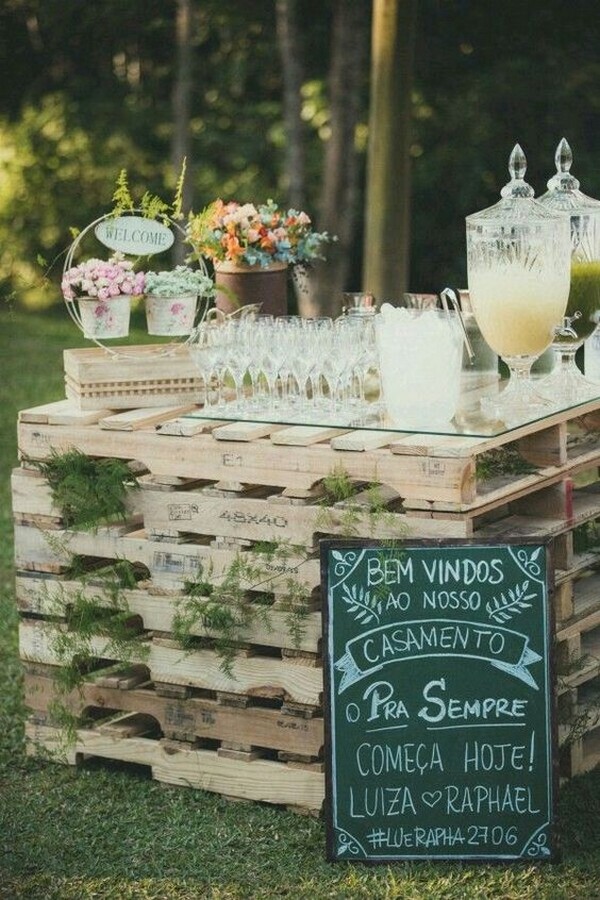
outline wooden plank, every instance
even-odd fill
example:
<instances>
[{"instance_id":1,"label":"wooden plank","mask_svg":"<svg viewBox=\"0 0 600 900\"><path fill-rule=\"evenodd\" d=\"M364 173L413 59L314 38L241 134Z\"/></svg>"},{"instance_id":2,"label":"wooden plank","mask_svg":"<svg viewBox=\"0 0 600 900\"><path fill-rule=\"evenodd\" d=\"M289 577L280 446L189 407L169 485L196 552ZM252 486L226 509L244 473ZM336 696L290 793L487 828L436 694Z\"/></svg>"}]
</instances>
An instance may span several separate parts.
<instances>
[{"instance_id":1,"label":"wooden plank","mask_svg":"<svg viewBox=\"0 0 600 900\"><path fill-rule=\"evenodd\" d=\"M220 421L197 418L190 416L187 416L160 423L156 426L157 432L162 435L170 435L190 437L199 434L209 433L224 423Z\"/></svg>"},{"instance_id":2,"label":"wooden plank","mask_svg":"<svg viewBox=\"0 0 600 900\"><path fill-rule=\"evenodd\" d=\"M107 408L93 411L81 411L74 402L68 399L51 402L19 413L19 421L33 424L37 423L55 425L84 425L98 422L103 417L109 415L111 411Z\"/></svg>"},{"instance_id":3,"label":"wooden plank","mask_svg":"<svg viewBox=\"0 0 600 900\"><path fill-rule=\"evenodd\" d=\"M114 606L114 597L100 584L83 584L79 581L40 578L19 574L16 578L17 607L23 612L45 616L64 615L66 606L77 597L93 600L97 605L109 607ZM320 612L310 612L304 618L297 638L291 634L288 623L289 612L271 608L262 615L259 610L254 618L243 628L239 630L238 639L255 645L294 649L317 653L322 631ZM174 618L181 602L184 598L182 594L154 594L146 590L122 590L121 595L131 613L141 617L145 631L172 632ZM201 637L217 637L219 633L199 620L190 626L190 634ZM261 578L260 590L265 591L264 584Z\"/></svg>"},{"instance_id":4,"label":"wooden plank","mask_svg":"<svg viewBox=\"0 0 600 900\"><path fill-rule=\"evenodd\" d=\"M128 355L114 356L101 349L93 348L68 349L63 352L63 358L65 373L73 383L78 384L82 392L108 388L115 385L129 384L142 389L144 382L167 381L176 389L179 383L189 383L191 379L201 384L202 380L185 345L171 345L167 352L152 345L141 345L127 347L124 352Z\"/></svg>"},{"instance_id":5,"label":"wooden plank","mask_svg":"<svg viewBox=\"0 0 600 900\"><path fill-rule=\"evenodd\" d=\"M332 448L336 450L343 450L359 452L381 448L389 445L397 439L397 432L388 431L364 430L349 431L345 434L332 438L330 443Z\"/></svg>"},{"instance_id":6,"label":"wooden plank","mask_svg":"<svg viewBox=\"0 0 600 900\"><path fill-rule=\"evenodd\" d=\"M37 515L42 516L54 517L60 520L62 516L61 510L54 505L50 488L47 481L41 474L31 470L16 468L11 472L11 489L13 514L20 517Z\"/></svg>"},{"instance_id":7,"label":"wooden plank","mask_svg":"<svg viewBox=\"0 0 600 900\"><path fill-rule=\"evenodd\" d=\"M168 752L159 741L143 738L122 739L94 731L78 730L73 752L151 766L154 779L166 783L205 790L262 802L297 806L307 809L319 809L324 795L324 775L316 771L295 768L270 760L256 759L248 762L219 757L215 751L182 748L177 752ZM62 734L59 729L28 724L26 728L27 737L43 746L51 753L60 754Z\"/></svg>"},{"instance_id":8,"label":"wooden plank","mask_svg":"<svg viewBox=\"0 0 600 900\"><path fill-rule=\"evenodd\" d=\"M305 447L334 438L348 432L348 429L336 427L308 426L299 425L299 426L286 427L273 434L271 441L276 444L292 446Z\"/></svg>"},{"instance_id":9,"label":"wooden plank","mask_svg":"<svg viewBox=\"0 0 600 900\"><path fill-rule=\"evenodd\" d=\"M470 457L486 443L486 439L475 437L444 435L422 433L420 434L406 434L397 438L390 443L389 448L393 454L402 455L462 457Z\"/></svg>"},{"instance_id":10,"label":"wooden plank","mask_svg":"<svg viewBox=\"0 0 600 900\"><path fill-rule=\"evenodd\" d=\"M152 576L152 589L168 588L181 589L186 581L196 580L202 567L205 578L220 579L238 558L239 548L220 549L203 544L181 543L148 540L145 531L135 530L123 534L119 528L100 529L95 533L58 530L52 533L51 546L43 532L36 528L16 525L15 532L16 565L18 569L47 572L58 572L69 564L72 554L110 559L127 559L147 566ZM319 558L307 558L305 554L292 554L287 559L244 551L243 560L264 573L261 592L285 591L289 580L305 588L308 593L320 583ZM241 585L245 590L251 590L252 583L242 578Z\"/></svg>"},{"instance_id":11,"label":"wooden plank","mask_svg":"<svg viewBox=\"0 0 600 900\"><path fill-rule=\"evenodd\" d=\"M283 430L285 426L266 423L262 423L242 422L231 422L213 430L213 435L217 440L228 441L239 441L246 442L255 440L272 435L279 431Z\"/></svg>"},{"instance_id":12,"label":"wooden plank","mask_svg":"<svg viewBox=\"0 0 600 900\"><path fill-rule=\"evenodd\" d=\"M50 622L39 620L22 619L19 623L19 650L22 660L56 666L61 665L61 661L58 649L57 640L64 626ZM88 645L90 654L99 658L116 659L114 647L109 639L98 636L90 636ZM145 645L140 641L139 647L140 651L138 656L132 651L130 663L147 663L142 650Z\"/></svg>"},{"instance_id":13,"label":"wooden plank","mask_svg":"<svg viewBox=\"0 0 600 900\"><path fill-rule=\"evenodd\" d=\"M233 496L225 498L195 491L162 493L142 491L141 500L146 529L158 533L167 533L172 530L193 534L240 538L259 541L286 541L292 544L313 547L316 534L343 534L348 527L348 516L345 508L336 506L324 508L318 505L285 505L267 500ZM387 512L385 516L373 517L367 508L353 516L352 526L356 533L374 537L396 539L407 535L440 537L445 536L469 536L469 522L464 519L440 519L413 517L400 513Z\"/></svg>"},{"instance_id":14,"label":"wooden plank","mask_svg":"<svg viewBox=\"0 0 600 900\"><path fill-rule=\"evenodd\" d=\"M186 412L195 408L194 403L189 405L176 407L172 406L166 406L131 410L111 415L100 420L100 427L104 429L123 431L131 431L147 427L180 417Z\"/></svg>"},{"instance_id":15,"label":"wooden plank","mask_svg":"<svg viewBox=\"0 0 600 900\"><path fill-rule=\"evenodd\" d=\"M567 447L567 423L563 422L526 436L518 440L518 450L525 460L537 466L544 467L564 465L568 460Z\"/></svg>"},{"instance_id":16,"label":"wooden plank","mask_svg":"<svg viewBox=\"0 0 600 900\"><path fill-rule=\"evenodd\" d=\"M251 696L264 696L276 698L289 698L296 702L320 706L323 687L321 669L299 664L294 660L283 660L259 656L237 657L233 660L231 674L223 672L222 662L216 653L210 650L200 650L184 651L171 646L159 639L153 641L149 663L152 680L168 683L187 685L210 690L222 691Z\"/></svg>"}]
</instances>

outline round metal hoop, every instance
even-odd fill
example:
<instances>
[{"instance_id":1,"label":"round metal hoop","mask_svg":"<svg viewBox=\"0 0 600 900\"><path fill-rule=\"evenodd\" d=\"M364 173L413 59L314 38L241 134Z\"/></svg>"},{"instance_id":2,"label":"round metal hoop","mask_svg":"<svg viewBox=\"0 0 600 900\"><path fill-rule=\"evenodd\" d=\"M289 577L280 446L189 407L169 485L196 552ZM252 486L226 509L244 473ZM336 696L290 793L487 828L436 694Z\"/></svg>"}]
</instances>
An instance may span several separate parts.
<instances>
[{"instance_id":1,"label":"round metal hoop","mask_svg":"<svg viewBox=\"0 0 600 900\"><path fill-rule=\"evenodd\" d=\"M171 341L163 345L144 345L144 353L138 354L121 348L117 350L107 346L96 337L86 338L94 343L115 359L148 360L148 350L158 356L167 356L172 355L178 351L180 347L186 346L193 338L195 329L202 323L208 314L210 301L199 301L194 328L184 341ZM112 213L106 213L88 224L75 238L68 249L63 266L63 276L72 267L75 254L83 238L102 221L112 218ZM84 328L77 299L69 300L63 294L63 298L70 316L80 330L84 333ZM165 216L170 226L178 231L182 236L186 233L179 223L169 217ZM205 276L209 274L204 259L200 258L198 262L198 267ZM124 214L134 214L143 212L138 208L124 211Z\"/></svg>"}]
</instances>

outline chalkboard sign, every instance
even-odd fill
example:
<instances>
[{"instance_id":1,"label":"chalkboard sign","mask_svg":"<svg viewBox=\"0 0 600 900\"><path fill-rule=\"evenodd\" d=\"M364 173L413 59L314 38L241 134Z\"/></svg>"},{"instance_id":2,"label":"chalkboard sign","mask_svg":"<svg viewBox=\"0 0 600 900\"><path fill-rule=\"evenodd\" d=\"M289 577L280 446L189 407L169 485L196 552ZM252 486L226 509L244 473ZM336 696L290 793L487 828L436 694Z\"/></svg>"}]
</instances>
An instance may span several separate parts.
<instances>
[{"instance_id":1,"label":"chalkboard sign","mask_svg":"<svg viewBox=\"0 0 600 900\"><path fill-rule=\"evenodd\" d=\"M413 859L546 860L554 858L555 741L550 653L551 643L549 553L545 544L522 541L518 543L424 542L388 546L374 542L323 541L321 554L324 596L325 668L327 857L331 860L396 861Z\"/></svg>"}]
</instances>

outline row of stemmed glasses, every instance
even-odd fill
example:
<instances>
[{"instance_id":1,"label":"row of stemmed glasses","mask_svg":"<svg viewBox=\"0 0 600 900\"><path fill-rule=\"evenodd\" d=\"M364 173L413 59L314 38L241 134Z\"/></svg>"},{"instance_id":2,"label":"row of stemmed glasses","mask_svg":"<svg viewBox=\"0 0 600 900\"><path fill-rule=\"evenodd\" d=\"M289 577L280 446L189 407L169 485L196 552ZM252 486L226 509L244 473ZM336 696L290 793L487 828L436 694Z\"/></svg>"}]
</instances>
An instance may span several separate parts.
<instances>
[{"instance_id":1,"label":"row of stemmed glasses","mask_svg":"<svg viewBox=\"0 0 600 900\"><path fill-rule=\"evenodd\" d=\"M365 387L370 375L376 376L377 360L373 323L344 317L335 320L327 317L307 319L296 316L251 315L222 321L214 320L201 323L188 346L205 385L204 408L207 415L289 421L320 421L361 424L363 420L375 420L379 413L379 404L367 399Z\"/></svg>"}]
</instances>

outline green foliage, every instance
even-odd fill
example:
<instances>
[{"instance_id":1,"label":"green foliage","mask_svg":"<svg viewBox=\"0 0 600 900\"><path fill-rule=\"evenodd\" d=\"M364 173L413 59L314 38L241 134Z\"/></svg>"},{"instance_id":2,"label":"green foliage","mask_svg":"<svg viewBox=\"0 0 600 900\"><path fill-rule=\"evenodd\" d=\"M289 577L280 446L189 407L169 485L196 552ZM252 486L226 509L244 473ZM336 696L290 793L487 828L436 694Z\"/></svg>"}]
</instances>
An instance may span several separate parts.
<instances>
[{"instance_id":1,"label":"green foliage","mask_svg":"<svg viewBox=\"0 0 600 900\"><path fill-rule=\"evenodd\" d=\"M184 157L179 175L176 184L172 207L171 215L174 220L179 220L183 218L183 195L187 166L187 159Z\"/></svg>"},{"instance_id":2,"label":"green foliage","mask_svg":"<svg viewBox=\"0 0 600 900\"><path fill-rule=\"evenodd\" d=\"M182 218L183 185L186 168L186 161L184 160L177 180L176 189L172 204L167 203L159 196L148 191L144 192L138 205L134 200L129 187L129 177L126 169L122 169L119 174L113 196L113 208L111 215L116 217L128 212L133 212L138 206L144 218L156 220L161 219L167 221L171 218Z\"/></svg>"},{"instance_id":3,"label":"green foliage","mask_svg":"<svg viewBox=\"0 0 600 900\"><path fill-rule=\"evenodd\" d=\"M53 501L61 511L68 527L87 529L96 527L103 522L116 518L125 519L127 491L137 488L137 482L126 462L116 459L95 459L73 449L61 454L54 453L48 460L30 462L46 477L51 490Z\"/></svg>"},{"instance_id":4,"label":"green foliage","mask_svg":"<svg viewBox=\"0 0 600 900\"><path fill-rule=\"evenodd\" d=\"M178 603L173 622L173 635L185 650L192 650L197 644L199 635L204 633L214 639L214 648L220 659L223 672L231 678L237 649L248 641L248 633L254 623L261 622L267 630L271 631L270 608L273 601L271 596L260 591L261 587L268 586L276 577L280 608L285 614L285 623L294 647L300 646L308 613L307 589L296 576L299 549L285 542L280 544L262 543L258 552L238 553L233 561L220 576L216 576L211 566L207 574L201 566L195 579L185 583L184 596ZM301 560L306 561L307 553L303 553Z\"/></svg>"},{"instance_id":5,"label":"green foliage","mask_svg":"<svg viewBox=\"0 0 600 900\"><path fill-rule=\"evenodd\" d=\"M502 447L484 452L476 457L476 475L478 479L487 480L500 476L529 474L538 470L535 466L524 459L516 448L508 447Z\"/></svg>"},{"instance_id":6,"label":"green foliage","mask_svg":"<svg viewBox=\"0 0 600 900\"><path fill-rule=\"evenodd\" d=\"M576 527L573 531L573 548L575 553L583 553L600 549L600 523L594 520Z\"/></svg>"},{"instance_id":7,"label":"green foliage","mask_svg":"<svg viewBox=\"0 0 600 900\"><path fill-rule=\"evenodd\" d=\"M144 643L139 618L131 613L124 590L134 587L136 582L134 565L125 560L116 560L97 570L79 575L80 586L74 594L65 590L57 583L58 590L51 594L45 582L43 588L48 619L49 646L58 663L54 680L55 695L49 706L49 712L54 724L60 729L59 754L69 749L75 741L77 728L82 724L81 719L71 712L68 696L81 688L87 674L97 668L100 659L118 660L119 666L145 661L149 653L149 645Z\"/></svg>"},{"instance_id":8,"label":"green foliage","mask_svg":"<svg viewBox=\"0 0 600 900\"><path fill-rule=\"evenodd\" d=\"M356 487L342 466L337 466L323 479L322 484L325 494L323 501L323 505L331 505L349 499L356 491Z\"/></svg>"}]
</instances>

